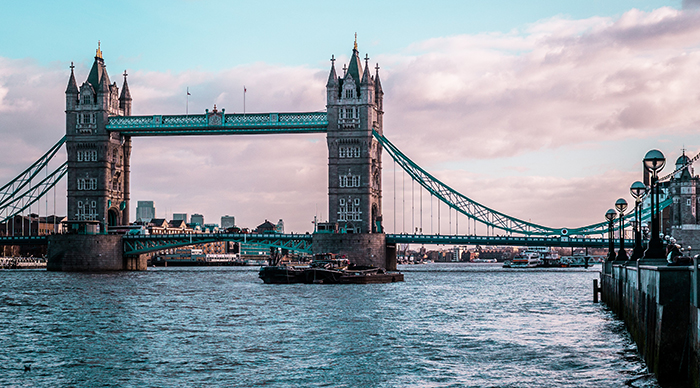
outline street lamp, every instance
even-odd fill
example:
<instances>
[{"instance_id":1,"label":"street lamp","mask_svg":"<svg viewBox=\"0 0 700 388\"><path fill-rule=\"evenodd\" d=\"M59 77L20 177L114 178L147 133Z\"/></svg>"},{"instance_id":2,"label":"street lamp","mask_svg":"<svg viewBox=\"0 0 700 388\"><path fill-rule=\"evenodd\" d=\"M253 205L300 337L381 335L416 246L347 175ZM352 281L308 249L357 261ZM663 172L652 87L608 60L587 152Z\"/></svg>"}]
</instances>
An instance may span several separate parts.
<instances>
[{"instance_id":1,"label":"street lamp","mask_svg":"<svg viewBox=\"0 0 700 388\"><path fill-rule=\"evenodd\" d=\"M665 257L663 245L659 238L659 198L658 173L665 165L665 156L658 150L651 150L644 156L644 165L647 170L652 173L650 184L651 192L651 234L649 243L643 257L644 260L653 259L661 259L665 264Z\"/></svg>"},{"instance_id":2,"label":"street lamp","mask_svg":"<svg viewBox=\"0 0 700 388\"><path fill-rule=\"evenodd\" d=\"M616 201L615 206L616 209L619 213L619 226L620 244L620 248L618 252L616 261L625 262L629 259L625 250L624 242L625 238L624 225L624 213L628 206L627 200L620 198Z\"/></svg>"},{"instance_id":3,"label":"street lamp","mask_svg":"<svg viewBox=\"0 0 700 388\"><path fill-rule=\"evenodd\" d=\"M608 221L608 231L609 247L609 251L607 260L612 262L615 258L614 246L613 235L613 227L615 218L617 213L612 209L610 209L606 212L605 217Z\"/></svg>"},{"instance_id":4,"label":"street lamp","mask_svg":"<svg viewBox=\"0 0 700 388\"><path fill-rule=\"evenodd\" d=\"M630 192L635 201L635 225L633 226L635 243L632 255L630 259L632 261L637 261L643 256L644 252L642 245L641 224L641 199L648 189L645 184L639 181L635 181L630 188Z\"/></svg>"}]
</instances>

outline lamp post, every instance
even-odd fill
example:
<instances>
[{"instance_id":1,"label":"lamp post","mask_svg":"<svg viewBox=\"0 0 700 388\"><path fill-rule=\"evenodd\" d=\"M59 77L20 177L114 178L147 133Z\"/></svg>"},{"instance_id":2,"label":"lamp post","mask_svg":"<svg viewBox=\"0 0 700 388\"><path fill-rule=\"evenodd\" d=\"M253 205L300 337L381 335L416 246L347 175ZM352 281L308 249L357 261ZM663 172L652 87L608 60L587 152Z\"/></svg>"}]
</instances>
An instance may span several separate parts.
<instances>
[{"instance_id":1,"label":"lamp post","mask_svg":"<svg viewBox=\"0 0 700 388\"><path fill-rule=\"evenodd\" d=\"M615 206L616 209L619 213L619 228L620 244L620 248L618 252L616 262L625 262L628 260L628 256L625 250L625 244L624 217L624 213L628 206L627 200L620 198L616 201Z\"/></svg>"},{"instance_id":2,"label":"lamp post","mask_svg":"<svg viewBox=\"0 0 700 388\"><path fill-rule=\"evenodd\" d=\"M635 244L630 261L637 261L643 256L644 252L642 245L641 224L641 197L647 192L647 187L641 181L635 181L630 188L630 192L635 201L635 222L633 225Z\"/></svg>"},{"instance_id":3,"label":"lamp post","mask_svg":"<svg viewBox=\"0 0 700 388\"><path fill-rule=\"evenodd\" d=\"M609 251L607 260L612 262L615 258L613 232L614 219L616 218L616 213L614 209L610 209L606 212L605 217L608 221L608 231L609 247Z\"/></svg>"},{"instance_id":4,"label":"lamp post","mask_svg":"<svg viewBox=\"0 0 700 388\"><path fill-rule=\"evenodd\" d=\"M650 184L651 192L651 222L650 241L642 259L648 263L661 264L666 263L663 245L659 237L659 198L658 173L665 165L665 157L659 150L651 150L644 156L644 165L647 170L652 173Z\"/></svg>"}]
</instances>

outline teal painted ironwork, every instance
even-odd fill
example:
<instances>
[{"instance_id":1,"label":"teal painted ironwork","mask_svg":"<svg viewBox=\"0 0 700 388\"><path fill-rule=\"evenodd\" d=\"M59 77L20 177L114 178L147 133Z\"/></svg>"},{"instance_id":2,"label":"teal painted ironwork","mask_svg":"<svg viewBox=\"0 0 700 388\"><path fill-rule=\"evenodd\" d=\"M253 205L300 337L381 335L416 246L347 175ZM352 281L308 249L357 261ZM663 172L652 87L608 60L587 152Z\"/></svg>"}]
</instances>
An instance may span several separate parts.
<instances>
[{"instance_id":1,"label":"teal painted ironwork","mask_svg":"<svg viewBox=\"0 0 700 388\"><path fill-rule=\"evenodd\" d=\"M262 134L281 133L323 133L327 131L328 121L326 112L282 113L225 114L223 110L219 112L208 112L203 115L164 115L142 116L116 116L110 117L107 130L131 136L167 136L202 135Z\"/></svg>"},{"instance_id":2,"label":"teal painted ironwork","mask_svg":"<svg viewBox=\"0 0 700 388\"><path fill-rule=\"evenodd\" d=\"M554 228L536 224L513 217L484 206L460 193L445 184L420 167L403 153L385 137L373 130L373 135L397 164L417 182L429 192L447 205L468 217L486 225L511 233L528 236L559 236L563 235L576 236L605 235L608 225L606 221L578 228L568 228L562 227ZM642 221L650 219L650 208L642 211ZM625 227L629 226L629 223L635 216L630 212L625 218ZM661 210L673 202L669 199L660 204Z\"/></svg>"},{"instance_id":3,"label":"teal painted ironwork","mask_svg":"<svg viewBox=\"0 0 700 388\"><path fill-rule=\"evenodd\" d=\"M11 200L27 185L37 176L40 171L44 169L56 154L66 140L65 136L55 144L41 157L28 168L8 183L0 188L0 206L2 206Z\"/></svg>"},{"instance_id":4,"label":"teal painted ironwork","mask_svg":"<svg viewBox=\"0 0 700 388\"><path fill-rule=\"evenodd\" d=\"M588 238L561 236L551 237L519 236L485 236L463 235L435 235L413 234L386 234L386 243L407 244L411 243L418 244L444 244L467 245L496 246L541 246L552 247L603 248L608 247L608 239L600 238ZM633 244L633 240L625 239L625 244ZM617 240L616 244L619 244L619 240Z\"/></svg>"},{"instance_id":5,"label":"teal painted ironwork","mask_svg":"<svg viewBox=\"0 0 700 388\"><path fill-rule=\"evenodd\" d=\"M48 236L42 235L44 236L0 236L0 246L23 245L48 245Z\"/></svg>"},{"instance_id":6,"label":"teal painted ironwork","mask_svg":"<svg viewBox=\"0 0 700 388\"><path fill-rule=\"evenodd\" d=\"M199 244L223 241L228 241L242 243L253 243L266 246L285 249L298 252L311 254L312 235L308 234L240 234L215 233L211 234L184 234L162 235L125 235L123 239L123 247L125 255L135 255L157 251L166 249Z\"/></svg>"},{"instance_id":7,"label":"teal painted ironwork","mask_svg":"<svg viewBox=\"0 0 700 388\"><path fill-rule=\"evenodd\" d=\"M11 196L7 198L5 202L0 207L0 223L4 223L17 215L21 214L25 210L35 203L60 181L67 174L67 162L64 163L37 183L32 185L28 189L25 184L22 187L27 189L22 192L18 191Z\"/></svg>"}]
</instances>

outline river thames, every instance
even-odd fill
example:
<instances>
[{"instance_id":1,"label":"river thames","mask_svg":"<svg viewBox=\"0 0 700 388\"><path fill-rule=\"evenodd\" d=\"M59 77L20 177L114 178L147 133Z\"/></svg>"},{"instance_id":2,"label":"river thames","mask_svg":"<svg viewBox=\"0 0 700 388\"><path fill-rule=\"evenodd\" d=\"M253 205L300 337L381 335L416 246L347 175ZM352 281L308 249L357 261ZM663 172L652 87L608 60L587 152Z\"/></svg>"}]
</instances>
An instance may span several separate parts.
<instances>
[{"instance_id":1,"label":"river thames","mask_svg":"<svg viewBox=\"0 0 700 388\"><path fill-rule=\"evenodd\" d=\"M0 386L17 387L173 387L178 386L297 387L657 387L622 324L601 304L592 304L592 284L601 266L586 269L513 270L490 264L431 264L401 267L406 279L404 283L365 285L265 285L257 277L256 267L163 268L107 274L59 273L36 270L0 270Z\"/></svg>"}]
</instances>

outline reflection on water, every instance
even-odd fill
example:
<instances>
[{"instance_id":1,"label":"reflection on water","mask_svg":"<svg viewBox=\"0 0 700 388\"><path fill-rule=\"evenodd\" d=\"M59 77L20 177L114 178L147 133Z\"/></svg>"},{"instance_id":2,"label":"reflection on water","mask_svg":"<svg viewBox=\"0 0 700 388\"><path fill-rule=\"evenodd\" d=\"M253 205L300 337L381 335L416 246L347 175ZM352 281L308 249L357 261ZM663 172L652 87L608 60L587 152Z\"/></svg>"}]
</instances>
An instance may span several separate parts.
<instances>
[{"instance_id":1,"label":"reflection on water","mask_svg":"<svg viewBox=\"0 0 700 388\"><path fill-rule=\"evenodd\" d=\"M600 304L592 304L592 279L597 278L599 269L508 270L491 264L432 264L401 268L407 276L404 283L368 285L264 285L257 277L257 269L234 267L206 268L158 268L142 272L107 274L50 273L43 271L0 271L0 386L241 386L297 387L302 386L363 387L588 387L657 386L637 354L622 324Z\"/></svg>"}]
</instances>

